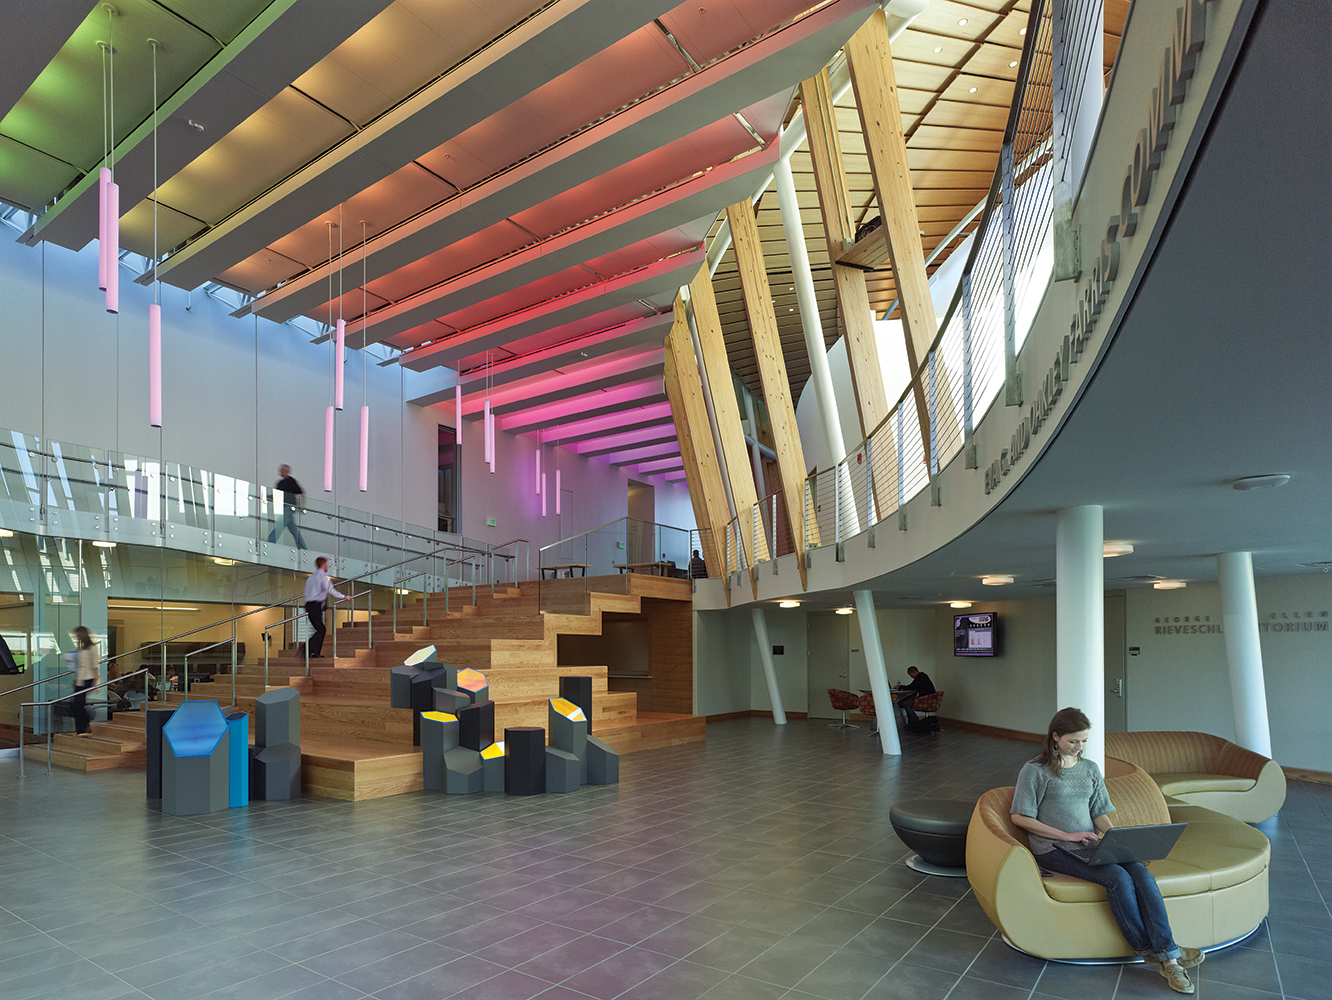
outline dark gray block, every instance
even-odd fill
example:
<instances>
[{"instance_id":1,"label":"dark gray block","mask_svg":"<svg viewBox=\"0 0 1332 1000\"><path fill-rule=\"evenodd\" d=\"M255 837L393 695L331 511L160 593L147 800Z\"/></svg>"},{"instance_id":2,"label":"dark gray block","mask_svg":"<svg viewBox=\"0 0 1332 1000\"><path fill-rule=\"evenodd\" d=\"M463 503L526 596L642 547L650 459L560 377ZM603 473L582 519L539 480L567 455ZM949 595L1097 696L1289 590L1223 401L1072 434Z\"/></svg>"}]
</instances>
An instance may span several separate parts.
<instances>
[{"instance_id":1,"label":"dark gray block","mask_svg":"<svg viewBox=\"0 0 1332 1000\"><path fill-rule=\"evenodd\" d=\"M482 751L484 775L484 791L489 792L503 792L505 788L505 760L503 744L496 743Z\"/></svg>"},{"instance_id":2,"label":"dark gray block","mask_svg":"<svg viewBox=\"0 0 1332 1000\"><path fill-rule=\"evenodd\" d=\"M229 735L225 730L212 753L207 755L177 757L169 739L163 741L162 811L170 815L194 815L227 809L229 805Z\"/></svg>"},{"instance_id":3,"label":"dark gray block","mask_svg":"<svg viewBox=\"0 0 1332 1000\"><path fill-rule=\"evenodd\" d=\"M521 796L544 794L546 783L545 729L538 727L507 727L505 731L505 790L507 794Z\"/></svg>"},{"instance_id":4,"label":"dark gray block","mask_svg":"<svg viewBox=\"0 0 1332 1000\"><path fill-rule=\"evenodd\" d=\"M586 718L586 728L589 735L592 730L592 678L588 676L560 676L559 681L559 696L572 702L581 708Z\"/></svg>"},{"instance_id":5,"label":"dark gray block","mask_svg":"<svg viewBox=\"0 0 1332 1000\"><path fill-rule=\"evenodd\" d=\"M300 694L294 687L264 692L255 699L255 746L262 747L291 744L300 746Z\"/></svg>"},{"instance_id":6,"label":"dark gray block","mask_svg":"<svg viewBox=\"0 0 1332 1000\"><path fill-rule=\"evenodd\" d=\"M459 742L461 746L478 752L494 743L495 729L494 719L495 709L494 701L486 700L462 708L458 714L460 733Z\"/></svg>"},{"instance_id":7,"label":"dark gray block","mask_svg":"<svg viewBox=\"0 0 1332 1000\"><path fill-rule=\"evenodd\" d=\"M577 791L581 784L581 763L575 755L548 745L545 749L546 765L546 785L545 790L549 793L565 793Z\"/></svg>"},{"instance_id":8,"label":"dark gray block","mask_svg":"<svg viewBox=\"0 0 1332 1000\"><path fill-rule=\"evenodd\" d=\"M302 794L301 775L301 750L296 744L286 743L253 748L251 759L251 799L271 801L299 798Z\"/></svg>"},{"instance_id":9,"label":"dark gray block","mask_svg":"<svg viewBox=\"0 0 1332 1000\"><path fill-rule=\"evenodd\" d=\"M445 791L450 794L470 794L485 791L483 760L479 751L463 747L457 747L446 752L443 759L446 775Z\"/></svg>"},{"instance_id":10,"label":"dark gray block","mask_svg":"<svg viewBox=\"0 0 1332 1000\"><path fill-rule=\"evenodd\" d=\"M430 711L420 714L423 786L426 791L444 791L447 783L445 764L445 754L459 746L459 723L457 717L450 713Z\"/></svg>"},{"instance_id":11,"label":"dark gray block","mask_svg":"<svg viewBox=\"0 0 1332 1000\"><path fill-rule=\"evenodd\" d=\"M619 779L619 753L599 739L589 736L586 742L588 767L587 784L616 784Z\"/></svg>"},{"instance_id":12,"label":"dark gray block","mask_svg":"<svg viewBox=\"0 0 1332 1000\"><path fill-rule=\"evenodd\" d=\"M162 733L163 727L175 709L151 709L146 712L145 727L146 751L146 782L148 799L162 799L162 750L163 740Z\"/></svg>"},{"instance_id":13,"label":"dark gray block","mask_svg":"<svg viewBox=\"0 0 1332 1000\"><path fill-rule=\"evenodd\" d=\"M441 711L456 715L464 707L471 704L471 698L469 694L449 688L439 686L437 682L433 689L433 707L435 711Z\"/></svg>"},{"instance_id":14,"label":"dark gray block","mask_svg":"<svg viewBox=\"0 0 1332 1000\"><path fill-rule=\"evenodd\" d=\"M586 742L588 738L585 715L581 707L563 697L550 699L548 705L548 724L550 735L550 745L577 757L580 762L580 782L587 783L587 757Z\"/></svg>"}]
</instances>

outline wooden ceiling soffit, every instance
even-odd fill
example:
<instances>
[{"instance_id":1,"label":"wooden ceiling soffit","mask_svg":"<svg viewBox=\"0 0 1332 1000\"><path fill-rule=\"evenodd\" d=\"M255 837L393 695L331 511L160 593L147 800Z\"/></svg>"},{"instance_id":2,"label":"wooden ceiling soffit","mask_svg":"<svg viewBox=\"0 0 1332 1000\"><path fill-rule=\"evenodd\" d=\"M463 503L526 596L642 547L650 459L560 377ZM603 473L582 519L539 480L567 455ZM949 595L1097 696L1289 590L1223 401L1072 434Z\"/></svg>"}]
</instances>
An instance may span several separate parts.
<instances>
[{"instance_id":1,"label":"wooden ceiling soffit","mask_svg":"<svg viewBox=\"0 0 1332 1000\"><path fill-rule=\"evenodd\" d=\"M893 272L896 279L907 352L925 456L931 455L929 416L925 380L917 377L938 331L916 212L886 20L881 10L875 12L847 44L845 48ZM941 441L956 422L946 366L939 365L936 374L936 399Z\"/></svg>"},{"instance_id":2,"label":"wooden ceiling soffit","mask_svg":"<svg viewBox=\"0 0 1332 1000\"><path fill-rule=\"evenodd\" d=\"M711 395L717 429L725 460L726 472L740 527L740 538L749 568L750 578L757 598L757 562L771 558L765 533L751 530L758 497L736 397L708 267L704 263L689 286L690 307L693 312L702 360L708 376L709 384L718 388Z\"/></svg>"},{"instance_id":3,"label":"wooden ceiling soffit","mask_svg":"<svg viewBox=\"0 0 1332 1000\"><path fill-rule=\"evenodd\" d=\"M728 207L727 213L752 336L754 357L759 370L787 514L797 556L802 589L807 589L807 572L805 562L806 523L804 498L805 462L772 302L762 251L752 206L748 199ZM808 523L815 545L819 544L816 519Z\"/></svg>"},{"instance_id":4,"label":"wooden ceiling soffit","mask_svg":"<svg viewBox=\"0 0 1332 1000\"><path fill-rule=\"evenodd\" d=\"M852 384L862 436L866 437L889 415L890 407L884 386L865 271L835 262L838 254L854 243L845 170L842 159L826 70L801 84L801 98L808 135L810 154L831 265L840 314L842 318ZM886 510L888 481L874 477L873 482L877 509Z\"/></svg>"},{"instance_id":5,"label":"wooden ceiling soffit","mask_svg":"<svg viewBox=\"0 0 1332 1000\"><path fill-rule=\"evenodd\" d=\"M720 543L724 539L729 517L720 467L714 445L682 301L677 297L675 308L675 322L665 342L664 381L680 446L690 494L710 576L718 576L727 581L727 596L729 604L729 576Z\"/></svg>"}]
</instances>

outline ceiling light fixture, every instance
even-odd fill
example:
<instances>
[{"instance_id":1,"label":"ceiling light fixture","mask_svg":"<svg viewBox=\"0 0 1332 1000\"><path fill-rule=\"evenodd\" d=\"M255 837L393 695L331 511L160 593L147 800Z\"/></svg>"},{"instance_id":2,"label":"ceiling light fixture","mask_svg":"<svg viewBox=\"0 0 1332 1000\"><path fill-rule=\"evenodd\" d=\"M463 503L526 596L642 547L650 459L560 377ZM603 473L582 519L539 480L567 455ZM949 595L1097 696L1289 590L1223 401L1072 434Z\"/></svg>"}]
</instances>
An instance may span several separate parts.
<instances>
[{"instance_id":1,"label":"ceiling light fixture","mask_svg":"<svg viewBox=\"0 0 1332 1000\"><path fill-rule=\"evenodd\" d=\"M153 48L153 237L153 301L149 306L148 349L149 375L149 410L150 426L160 428L162 424L161 335L160 282L158 278L159 244L158 208L159 204L158 159L158 139L157 134L159 103L158 98L158 55L161 42L149 37L148 44Z\"/></svg>"},{"instance_id":2,"label":"ceiling light fixture","mask_svg":"<svg viewBox=\"0 0 1332 1000\"><path fill-rule=\"evenodd\" d=\"M323 488L325 492L333 492L334 434L334 421L335 409L333 397L333 376L332 367L336 354L330 353L330 368L329 401L325 413ZM333 229L337 227L337 223L327 220L328 234L328 327L334 326L333 311L333 268L334 258L332 240ZM335 347L331 341L330 348Z\"/></svg>"},{"instance_id":3,"label":"ceiling light fixture","mask_svg":"<svg viewBox=\"0 0 1332 1000\"><path fill-rule=\"evenodd\" d=\"M116 605L108 604L107 609L112 610L131 611L164 612L170 611L181 612L197 612L200 608L189 606L175 606L144 604L134 604Z\"/></svg>"},{"instance_id":4,"label":"ceiling light fixture","mask_svg":"<svg viewBox=\"0 0 1332 1000\"><path fill-rule=\"evenodd\" d=\"M1134 546L1130 543L1119 541L1105 541L1103 544L1103 558L1111 558L1131 554L1134 552Z\"/></svg>"},{"instance_id":5,"label":"ceiling light fixture","mask_svg":"<svg viewBox=\"0 0 1332 1000\"><path fill-rule=\"evenodd\" d=\"M969 88L968 92L969 94L973 94L977 93L978 88L973 86L973 87Z\"/></svg>"},{"instance_id":6,"label":"ceiling light fixture","mask_svg":"<svg viewBox=\"0 0 1332 1000\"><path fill-rule=\"evenodd\" d=\"M988 586L996 586L1012 584L1014 581L1014 577L1010 575L987 575L982 578L982 584Z\"/></svg>"},{"instance_id":7,"label":"ceiling light fixture","mask_svg":"<svg viewBox=\"0 0 1332 1000\"><path fill-rule=\"evenodd\" d=\"M1231 483L1233 490L1244 491L1274 488L1286 485L1290 480L1291 476L1283 474L1275 474L1240 478Z\"/></svg>"},{"instance_id":8,"label":"ceiling light fixture","mask_svg":"<svg viewBox=\"0 0 1332 1000\"><path fill-rule=\"evenodd\" d=\"M968 601L953 601L949 603L949 607L956 609L964 609L972 607L972 602Z\"/></svg>"},{"instance_id":9,"label":"ceiling light fixture","mask_svg":"<svg viewBox=\"0 0 1332 1000\"><path fill-rule=\"evenodd\" d=\"M835 609L834 613L838 615L850 615L854 613L854 608L850 607L843 607Z\"/></svg>"},{"instance_id":10,"label":"ceiling light fixture","mask_svg":"<svg viewBox=\"0 0 1332 1000\"><path fill-rule=\"evenodd\" d=\"M967 25L969 19L965 18L960 18L958 22L959 26L963 27Z\"/></svg>"},{"instance_id":11,"label":"ceiling light fixture","mask_svg":"<svg viewBox=\"0 0 1332 1000\"><path fill-rule=\"evenodd\" d=\"M213 557L212 561L219 566L232 566L237 564L238 560L221 557Z\"/></svg>"},{"instance_id":12,"label":"ceiling light fixture","mask_svg":"<svg viewBox=\"0 0 1332 1000\"><path fill-rule=\"evenodd\" d=\"M101 540L95 540L91 542L94 547L105 548L114 548L118 545L115 541Z\"/></svg>"},{"instance_id":13,"label":"ceiling light fixture","mask_svg":"<svg viewBox=\"0 0 1332 1000\"><path fill-rule=\"evenodd\" d=\"M1187 586L1186 581L1175 579L1164 579L1158 581L1153 584L1154 589L1161 590L1168 590L1183 589Z\"/></svg>"},{"instance_id":14,"label":"ceiling light fixture","mask_svg":"<svg viewBox=\"0 0 1332 1000\"><path fill-rule=\"evenodd\" d=\"M14 537L14 533L11 529L0 528L0 538L9 538Z\"/></svg>"},{"instance_id":15,"label":"ceiling light fixture","mask_svg":"<svg viewBox=\"0 0 1332 1000\"><path fill-rule=\"evenodd\" d=\"M368 492L369 421L368 392L367 359L368 336L367 325L368 320L366 255L367 251L367 222L362 219L362 255L363 259L362 290L363 294L362 317L362 336L361 349L363 364L363 401L360 413L360 438L358 478L358 488L360 492Z\"/></svg>"},{"instance_id":16,"label":"ceiling light fixture","mask_svg":"<svg viewBox=\"0 0 1332 1000\"><path fill-rule=\"evenodd\" d=\"M933 50L935 54L938 54L942 52L942 46L936 46Z\"/></svg>"},{"instance_id":17,"label":"ceiling light fixture","mask_svg":"<svg viewBox=\"0 0 1332 1000\"><path fill-rule=\"evenodd\" d=\"M791 609L800 607L800 602L791 600L780 601L778 607L784 609Z\"/></svg>"},{"instance_id":18,"label":"ceiling light fixture","mask_svg":"<svg viewBox=\"0 0 1332 1000\"><path fill-rule=\"evenodd\" d=\"M1019 63L1015 60L1009 62L1009 68L1016 68Z\"/></svg>"}]
</instances>

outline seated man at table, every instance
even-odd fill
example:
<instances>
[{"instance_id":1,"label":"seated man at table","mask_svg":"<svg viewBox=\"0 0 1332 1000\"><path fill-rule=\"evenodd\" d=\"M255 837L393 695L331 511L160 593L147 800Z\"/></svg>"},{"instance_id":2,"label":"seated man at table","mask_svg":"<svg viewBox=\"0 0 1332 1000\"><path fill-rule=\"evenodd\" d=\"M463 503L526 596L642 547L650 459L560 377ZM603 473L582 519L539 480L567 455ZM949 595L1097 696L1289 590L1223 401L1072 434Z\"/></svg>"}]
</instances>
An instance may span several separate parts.
<instances>
[{"instance_id":1,"label":"seated man at table","mask_svg":"<svg viewBox=\"0 0 1332 1000\"><path fill-rule=\"evenodd\" d=\"M908 676L912 678L911 684L897 686L892 690L905 693L894 702L896 707L902 709L908 726L916 724L919 720L914 710L916 698L920 696L934 693L936 689L928 675L920 671L913 665L908 668Z\"/></svg>"}]
</instances>

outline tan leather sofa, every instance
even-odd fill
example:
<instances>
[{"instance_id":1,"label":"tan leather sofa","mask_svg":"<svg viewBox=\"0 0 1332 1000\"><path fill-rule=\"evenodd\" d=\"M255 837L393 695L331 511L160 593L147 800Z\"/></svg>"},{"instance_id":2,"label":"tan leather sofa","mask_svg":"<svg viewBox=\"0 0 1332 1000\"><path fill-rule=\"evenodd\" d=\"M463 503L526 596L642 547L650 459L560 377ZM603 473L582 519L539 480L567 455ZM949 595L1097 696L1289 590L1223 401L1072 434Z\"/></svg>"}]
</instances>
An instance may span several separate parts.
<instances>
[{"instance_id":1,"label":"tan leather sofa","mask_svg":"<svg viewBox=\"0 0 1332 1000\"><path fill-rule=\"evenodd\" d=\"M1269 842L1260 831L1221 813L1194 805L1168 806L1160 790L1145 771L1129 763L1106 758L1106 785L1116 809L1116 826L1185 821L1189 825L1168 858L1149 863L1163 894L1177 944L1207 949L1248 935L1261 923L1268 911ZM968 878L985 913L1011 944L1032 955L1054 960L1132 958L1132 950L1117 929L1101 886L1062 875L1043 876L1022 832L1009 820L1014 787L990 790L981 797L970 821L966 851Z\"/></svg>"},{"instance_id":2,"label":"tan leather sofa","mask_svg":"<svg viewBox=\"0 0 1332 1000\"><path fill-rule=\"evenodd\" d=\"M1261 822L1276 814L1284 803L1287 784L1282 769L1275 761L1214 735L1196 732L1164 732L1105 733L1106 754L1135 764L1148 772L1166 796L1194 805L1205 807L1249 823Z\"/></svg>"}]
</instances>

